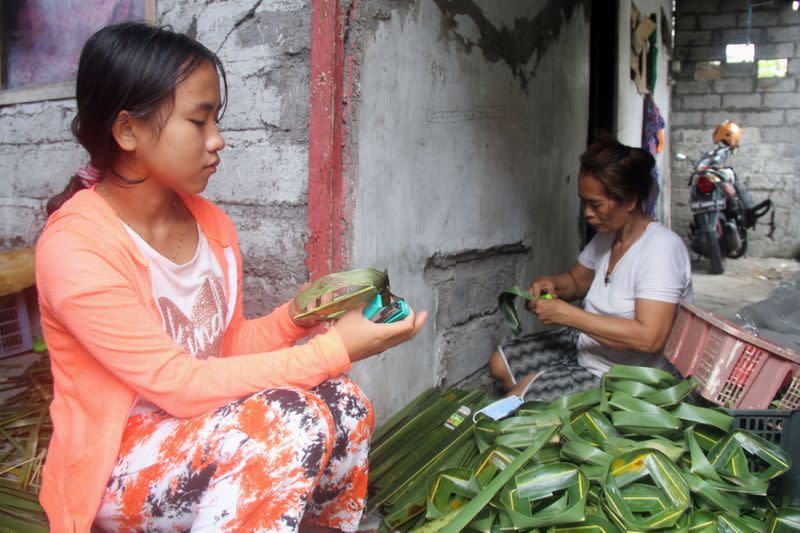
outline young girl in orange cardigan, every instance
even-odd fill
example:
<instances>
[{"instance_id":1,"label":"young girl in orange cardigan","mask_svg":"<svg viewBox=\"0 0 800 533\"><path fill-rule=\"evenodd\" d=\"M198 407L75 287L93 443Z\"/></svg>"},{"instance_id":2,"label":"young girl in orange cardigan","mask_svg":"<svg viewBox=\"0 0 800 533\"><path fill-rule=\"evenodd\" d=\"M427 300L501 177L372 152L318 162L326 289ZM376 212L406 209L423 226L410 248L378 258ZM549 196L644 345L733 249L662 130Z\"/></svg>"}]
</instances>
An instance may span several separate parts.
<instances>
[{"instance_id":1,"label":"young girl in orange cardigan","mask_svg":"<svg viewBox=\"0 0 800 533\"><path fill-rule=\"evenodd\" d=\"M222 210L200 196L215 171L225 144L217 125L228 93L223 66L213 52L185 35L135 22L105 27L90 38L82 51L77 78L77 112L72 131L92 159L47 206L51 215L37 245L36 268L43 327L52 363L54 398L50 409L54 430L43 471L40 497L54 532L127 531L354 531L361 519L367 484L367 457L373 421L372 408L357 386L344 375L351 364L413 338L425 322L426 312L393 324L372 324L357 310L350 311L326 331L297 346L315 324L293 320L297 310L293 299L263 318L244 320L242 308L242 261L234 227Z\"/></svg>"}]
</instances>

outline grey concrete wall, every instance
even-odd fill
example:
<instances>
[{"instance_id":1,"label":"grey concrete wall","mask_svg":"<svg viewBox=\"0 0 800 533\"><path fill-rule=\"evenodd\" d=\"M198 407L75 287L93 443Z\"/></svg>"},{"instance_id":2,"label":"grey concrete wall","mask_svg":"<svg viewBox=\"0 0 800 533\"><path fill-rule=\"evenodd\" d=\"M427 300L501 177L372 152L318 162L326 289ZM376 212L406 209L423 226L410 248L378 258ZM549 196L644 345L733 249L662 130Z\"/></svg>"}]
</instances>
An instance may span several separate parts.
<instances>
[{"instance_id":1,"label":"grey concrete wall","mask_svg":"<svg viewBox=\"0 0 800 533\"><path fill-rule=\"evenodd\" d=\"M407 3L385 0L359 4L358 20L349 28L349 43L360 67L354 85L347 151L354 198L353 264L388 267L394 289L417 308L431 311L431 322L413 342L358 365L353 373L375 403L379 418L393 412L428 386L454 384L480 370L497 342L509 335L496 308L499 291L515 283L526 284L536 275L571 267L579 249L577 180L578 158L585 146L588 120L588 11L586 3L562 0L519 2L421 0ZM531 331L534 323L526 317L526 330Z\"/></svg>"},{"instance_id":2,"label":"grey concrete wall","mask_svg":"<svg viewBox=\"0 0 800 533\"><path fill-rule=\"evenodd\" d=\"M227 144L219 170L210 183L205 195L223 206L238 228L245 264L244 295L247 314L263 313L288 298L306 277L304 244L307 238L306 203L307 184L308 82L310 39L310 0L235 0L211 3L185 0L158 0L156 23L171 25L175 30L188 33L219 54L227 69L230 93L227 113L221 124ZM86 152L72 140L68 125L75 112L74 100L60 100L0 107L0 249L33 244L36 234L45 222L44 202L63 188L74 169L89 159Z\"/></svg>"},{"instance_id":3,"label":"grey concrete wall","mask_svg":"<svg viewBox=\"0 0 800 533\"><path fill-rule=\"evenodd\" d=\"M791 2L778 2L754 7L749 33L747 3L743 0L678 0L676 14L676 58L681 60L681 71L675 75L673 91L673 152L683 152L695 159L710 146L713 127L725 119L734 120L744 127L740 148L730 162L747 184L756 201L771 197L776 207L774 240L767 239L768 227L763 221L750 236L749 256L789 256L799 243L800 215L796 207L800 196L800 153L798 149L797 133L800 122L800 94L797 87L800 74L800 13L791 10ZM726 64L725 45L747 42L748 34L755 47L755 59L789 58L787 78L757 79L757 63ZM691 218L688 207L689 191L686 182L690 165L675 162L673 166L673 216L676 231L686 236ZM719 79L695 79L695 66L698 61L722 61Z\"/></svg>"},{"instance_id":4,"label":"grey concrete wall","mask_svg":"<svg viewBox=\"0 0 800 533\"><path fill-rule=\"evenodd\" d=\"M656 85L652 96L666 123L664 134L665 145L661 153L655 156L660 175L660 191L656 211L657 218L668 226L671 226L671 190L670 125L671 91L668 72L669 66L669 57L661 38L660 18L662 10L669 16L672 8L672 0L635 0L635 4L643 17L655 13L659 20L657 39L658 52ZM629 68L631 51L630 42L631 38L629 28L630 24L631 2L624 0L619 2L618 33L618 50L619 66L617 74L617 138L624 144L638 147L642 147L643 111L643 95L639 93L635 84L631 78Z\"/></svg>"}]
</instances>

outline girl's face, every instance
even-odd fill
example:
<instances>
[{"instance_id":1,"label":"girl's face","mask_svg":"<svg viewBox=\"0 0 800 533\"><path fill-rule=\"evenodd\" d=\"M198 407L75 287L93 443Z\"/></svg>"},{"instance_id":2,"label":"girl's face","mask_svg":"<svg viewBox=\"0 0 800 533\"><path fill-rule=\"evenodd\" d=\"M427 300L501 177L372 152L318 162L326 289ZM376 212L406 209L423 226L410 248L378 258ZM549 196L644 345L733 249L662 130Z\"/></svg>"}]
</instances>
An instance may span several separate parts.
<instances>
[{"instance_id":1,"label":"girl's face","mask_svg":"<svg viewBox=\"0 0 800 533\"><path fill-rule=\"evenodd\" d=\"M598 233L613 233L619 230L627 220L635 204L635 200L623 203L607 195L605 188L601 181L589 174L580 174L579 179L579 194L587 223L593 227Z\"/></svg>"},{"instance_id":2,"label":"girl's face","mask_svg":"<svg viewBox=\"0 0 800 533\"><path fill-rule=\"evenodd\" d=\"M221 100L218 74L212 66L206 64L198 68L176 86L172 111L163 126L159 135L153 135L149 124L139 124L140 128L148 128L150 135L140 129L135 152L136 162L142 164L145 175L177 191L196 194L204 191L210 177L214 173L220 160L218 152L224 148L225 142L218 129L217 119L221 106Z\"/></svg>"}]
</instances>

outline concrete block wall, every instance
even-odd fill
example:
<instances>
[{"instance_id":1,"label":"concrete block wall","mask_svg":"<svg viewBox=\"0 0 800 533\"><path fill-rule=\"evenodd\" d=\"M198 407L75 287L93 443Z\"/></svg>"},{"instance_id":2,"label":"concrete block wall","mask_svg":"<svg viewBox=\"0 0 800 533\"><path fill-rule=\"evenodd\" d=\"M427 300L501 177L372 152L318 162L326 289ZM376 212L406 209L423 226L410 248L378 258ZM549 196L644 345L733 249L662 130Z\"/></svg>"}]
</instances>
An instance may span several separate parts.
<instances>
[{"instance_id":1,"label":"concrete block wall","mask_svg":"<svg viewBox=\"0 0 800 533\"><path fill-rule=\"evenodd\" d=\"M531 261L531 248L521 243L510 245L493 247L481 250L466 250L455 253L438 253L427 260L424 270L424 278L427 285L431 286L436 297L435 332L435 353L440 354L436 371L443 386L455 385L466 376L486 365L487 355L495 351L498 343L508 334L509 328L497 306L497 296L515 280L522 280L527 266ZM523 311L522 303L517 302L519 313L529 320L529 315Z\"/></svg>"},{"instance_id":2,"label":"concrete block wall","mask_svg":"<svg viewBox=\"0 0 800 533\"><path fill-rule=\"evenodd\" d=\"M744 128L740 148L730 160L739 177L746 182L756 201L771 197L776 207L774 240L767 237L769 230L765 218L750 235L749 256L789 256L800 244L800 213L796 208L800 195L800 153L797 136L800 117L800 13L791 10L791 2L774 2L755 6L750 17L746 0L678 0L676 10L675 56L681 63L681 71L675 74L672 97L672 153L684 152L695 160L704 151L710 149L713 128L724 119L734 120ZM690 171L688 163L673 162L672 170L673 194L672 213L674 229L686 237L691 217L688 206L689 192L687 181ZM788 72L785 78L757 78L757 59L788 58ZM725 45L749 42L755 45L755 63L725 63ZM702 61L721 61L719 79L695 79L695 66Z\"/></svg>"},{"instance_id":3,"label":"concrete block wall","mask_svg":"<svg viewBox=\"0 0 800 533\"><path fill-rule=\"evenodd\" d=\"M155 21L195 37L220 56L228 72L229 103L221 128L227 143L218 172L211 180L205 195L221 205L237 225L245 262L244 295L246 315L262 314L288 298L306 278L304 243L307 239L306 203L308 163L308 83L310 39L310 0L227 0L213 3L190 0L158 0ZM89 159L84 150L72 140L68 125L75 112L74 99L0 106L0 249L33 245L37 234L45 222L44 205L47 199L61 190L76 167Z\"/></svg>"}]
</instances>

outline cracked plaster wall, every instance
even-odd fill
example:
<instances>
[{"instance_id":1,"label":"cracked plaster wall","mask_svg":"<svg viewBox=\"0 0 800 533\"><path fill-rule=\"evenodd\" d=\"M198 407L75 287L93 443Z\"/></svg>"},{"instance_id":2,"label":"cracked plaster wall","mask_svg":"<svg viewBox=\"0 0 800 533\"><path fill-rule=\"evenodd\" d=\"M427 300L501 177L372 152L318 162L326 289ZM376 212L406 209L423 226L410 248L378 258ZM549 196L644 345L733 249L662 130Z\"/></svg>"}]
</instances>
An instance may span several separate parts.
<instances>
[{"instance_id":1,"label":"cracked plaster wall","mask_svg":"<svg viewBox=\"0 0 800 533\"><path fill-rule=\"evenodd\" d=\"M430 322L414 341L357 365L352 373L375 404L379 419L385 418L429 386L455 384L480 371L494 345L509 334L496 308L499 291L515 283L526 284L534 275L569 268L579 250L577 186L578 158L585 145L588 120L589 31L587 3L579 1L496 2L491 0L431 0L407 1L373 0L357 3L349 24L346 54L355 64L348 123L347 169L356 206L353 221L353 264L388 267L394 291L406 297L414 307L431 311ZM535 328L533 321L524 316L526 330Z\"/></svg>"},{"instance_id":2,"label":"cracked plaster wall","mask_svg":"<svg viewBox=\"0 0 800 533\"><path fill-rule=\"evenodd\" d=\"M221 126L227 143L218 172L211 180L205 195L222 206L237 226L245 263L244 296L246 314L261 314L288 298L307 277L304 244L307 239L306 200L307 189L308 81L310 41L310 0L235 0L212 2L180 0L157 0L155 21L191 35L219 54L228 72L229 104ZM45 220L44 204L49 197L62 190L73 170L89 158L73 140L68 127L75 112L74 99L0 106L0 249L32 245Z\"/></svg>"}]
</instances>

